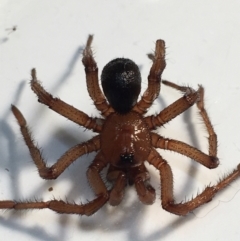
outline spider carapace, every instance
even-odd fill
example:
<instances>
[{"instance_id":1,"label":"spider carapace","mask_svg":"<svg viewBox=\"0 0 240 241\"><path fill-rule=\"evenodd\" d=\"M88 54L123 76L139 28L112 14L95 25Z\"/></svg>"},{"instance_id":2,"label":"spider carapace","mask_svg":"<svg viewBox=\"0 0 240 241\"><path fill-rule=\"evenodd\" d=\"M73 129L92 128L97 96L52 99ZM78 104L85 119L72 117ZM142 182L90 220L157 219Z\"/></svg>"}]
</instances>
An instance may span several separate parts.
<instances>
[{"instance_id":1,"label":"spider carapace","mask_svg":"<svg viewBox=\"0 0 240 241\"><path fill-rule=\"evenodd\" d=\"M83 54L82 62L85 68L87 86L88 92L96 107L100 112L103 118L93 118L79 110L59 99L55 98L42 87L37 79L35 69L32 70L31 88L37 96L40 103L44 104L54 111L83 127L92 130L98 134L88 141L74 146L67 151L51 166L47 166L27 127L27 123L22 114L16 107L12 105L12 111L16 118L29 151L41 177L45 179L56 179L65 169L82 155L95 151L97 153L87 172L87 178L97 198L84 204L69 203L62 200L38 201L16 201L10 200L0 201L0 209L13 209L17 210L28 209L42 209L47 208L60 213L90 215L97 211L107 202L114 206L118 205L124 197L124 191L127 184L134 185L140 201L146 204L152 204L156 197L155 190L150 183L150 176L143 162L148 162L159 170L161 186L161 197L162 207L166 210L177 215L185 215L201 205L211 200L217 192L221 190L234 180L240 175L240 165L228 175L213 186L208 186L205 190L190 201L176 203L173 194L173 175L169 164L164 160L156 149L170 150L186 156L209 168L215 168L220 164L217 155L217 138L204 106L204 90L201 85L196 91L189 87L180 86L160 78L165 67L165 44L163 40L156 40L155 54L149 54L152 64L148 78L148 87L138 101L141 87L141 75L138 67L131 59L118 58L111 61L103 68L101 79L103 93L99 86L98 69L92 53L91 46L93 36L89 35ZM162 126L188 109L196 103L208 133L209 154L207 154L179 140L168 139L152 131ZM159 95L161 83L183 92L183 96L157 114L149 116L145 115L148 109ZM101 176L101 171L107 166L107 179L113 185L108 190Z\"/></svg>"}]
</instances>

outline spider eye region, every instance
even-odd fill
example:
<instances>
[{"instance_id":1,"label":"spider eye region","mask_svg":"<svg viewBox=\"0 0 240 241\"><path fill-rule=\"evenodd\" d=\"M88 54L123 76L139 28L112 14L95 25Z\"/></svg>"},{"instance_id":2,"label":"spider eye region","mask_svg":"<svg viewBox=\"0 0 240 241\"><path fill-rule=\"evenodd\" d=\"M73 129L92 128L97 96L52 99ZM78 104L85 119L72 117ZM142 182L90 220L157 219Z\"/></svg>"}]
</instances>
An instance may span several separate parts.
<instances>
[{"instance_id":1,"label":"spider eye region","mask_svg":"<svg viewBox=\"0 0 240 241\"><path fill-rule=\"evenodd\" d=\"M132 60L124 58L118 58L111 61L104 67L102 72L101 79L103 91L108 101L115 111L123 114L129 112L133 107L136 103L141 90L141 75L138 67Z\"/></svg>"}]
</instances>

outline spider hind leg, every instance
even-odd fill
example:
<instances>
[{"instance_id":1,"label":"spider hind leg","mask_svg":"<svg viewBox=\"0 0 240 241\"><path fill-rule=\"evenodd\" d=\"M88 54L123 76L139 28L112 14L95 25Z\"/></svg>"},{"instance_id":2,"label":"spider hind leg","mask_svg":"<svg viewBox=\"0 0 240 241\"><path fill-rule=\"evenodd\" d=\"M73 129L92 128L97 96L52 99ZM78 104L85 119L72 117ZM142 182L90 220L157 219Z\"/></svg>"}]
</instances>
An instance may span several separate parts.
<instances>
[{"instance_id":1,"label":"spider hind leg","mask_svg":"<svg viewBox=\"0 0 240 241\"><path fill-rule=\"evenodd\" d=\"M148 162L154 166L160 173L161 189L161 193L162 207L167 211L177 215L186 215L194 210L200 206L212 200L216 193L222 190L232 182L238 177L240 176L240 165L228 175L217 183L216 185L212 186L208 186L205 190L189 201L179 203L175 203L173 191L173 174L171 168L165 159L164 160L156 150L152 149L152 150L148 158Z\"/></svg>"}]
</instances>

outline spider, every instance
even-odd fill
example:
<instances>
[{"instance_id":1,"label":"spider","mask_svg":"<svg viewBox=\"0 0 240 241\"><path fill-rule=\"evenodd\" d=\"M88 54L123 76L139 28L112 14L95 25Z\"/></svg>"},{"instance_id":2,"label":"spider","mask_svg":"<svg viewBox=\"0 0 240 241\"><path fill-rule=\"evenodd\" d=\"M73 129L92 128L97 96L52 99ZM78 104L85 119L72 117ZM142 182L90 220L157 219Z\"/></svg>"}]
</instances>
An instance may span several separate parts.
<instances>
[{"instance_id":1,"label":"spider","mask_svg":"<svg viewBox=\"0 0 240 241\"><path fill-rule=\"evenodd\" d=\"M22 113L12 104L12 112L16 118L27 146L40 175L44 179L55 179L71 164L82 155L92 152L97 152L96 156L87 171L87 178L97 198L84 204L69 203L62 200L38 201L16 201L10 200L0 201L0 209L13 209L17 210L28 209L43 209L47 208L59 213L86 215L91 215L101 208L107 202L114 207L123 200L125 187L129 185L134 185L140 201L149 205L154 203L156 197L155 190L150 183L150 176L144 164L145 160L159 170L161 185L161 201L163 209L177 215L186 215L201 205L210 201L216 193L225 187L240 175L240 165L230 174L213 186L209 186L192 200L180 203L175 202L173 192L173 175L169 164L164 160L156 149L170 150L184 155L209 168L215 168L220 164L217 155L217 138L204 106L204 90L201 85L196 91L189 87L180 86L160 78L165 67L165 43L162 39L156 41L155 53L149 55L152 65L148 78L148 86L141 98L137 102L141 87L141 75L138 67L132 60L124 58L118 58L111 61L102 69L101 80L104 95L100 89L98 77L98 68L93 56L91 48L93 36L89 35L83 54L82 62L85 68L87 86L88 92L102 118L93 118L61 100L54 97L43 88L37 79L35 69L32 70L31 88L37 96L40 103L44 104L54 111L83 127L92 130L98 134L88 141L72 147L61 156L53 166L47 166L38 147L34 143ZM152 131L162 126L188 109L196 103L208 133L209 155L181 141L166 138ZM159 95L161 83L184 93L182 97L164 109L158 115L144 116L148 109ZM113 184L109 191L101 177L101 172L106 166L108 169L106 178Z\"/></svg>"}]
</instances>

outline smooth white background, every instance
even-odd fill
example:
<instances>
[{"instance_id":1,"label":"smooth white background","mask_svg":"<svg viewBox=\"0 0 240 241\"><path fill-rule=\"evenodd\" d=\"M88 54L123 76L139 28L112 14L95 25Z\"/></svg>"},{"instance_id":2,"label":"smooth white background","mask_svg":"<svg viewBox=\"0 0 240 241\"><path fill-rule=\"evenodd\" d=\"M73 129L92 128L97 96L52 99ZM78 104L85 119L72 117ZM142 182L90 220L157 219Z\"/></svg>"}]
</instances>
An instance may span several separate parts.
<instances>
[{"instance_id":1,"label":"smooth white background","mask_svg":"<svg viewBox=\"0 0 240 241\"><path fill-rule=\"evenodd\" d=\"M180 84L186 84L196 88L199 83L205 87L206 106L218 136L220 165L216 170L209 170L177 154L160 151L173 168L176 200L181 201L193 197L210 183L214 184L221 177L235 168L240 161L239 108L240 96L240 2L236 0L189 1L185 0L181 1L166 0L162 1L146 1L74 0L64 1L2 0L0 6L0 173L0 199L32 200L36 198L46 200L54 198L78 202L85 202L95 197L88 186L85 173L95 153L80 158L55 181L45 181L40 178L20 134L16 121L9 110L12 103L19 107L25 116L37 141L49 163L53 163L68 149L75 144L88 140L93 134L58 115L39 103L29 87L30 71L34 66L37 70L38 77L48 91L92 116L98 115L86 90L84 69L81 63L81 52L89 33L94 35L93 47L100 71L107 62L116 57L127 57L132 59L140 66L143 81L142 86L144 91L147 85L147 76L152 62L145 55L154 50L155 41L160 38L166 40L167 66L162 77ZM12 211L0 211L0 240L58 240L63 241L72 240L137 240L141 241L168 240L239 240L240 206L240 180L236 181L207 204L185 217L178 217L161 209L158 171L149 166L153 185L157 191L157 200L152 206L145 206L138 201L134 188L127 188L125 198L122 204L114 208L107 205L89 218L75 215L59 215L49 210L16 212ZM196 109L192 109L165 126L158 132L165 136L185 141L207 152L207 134ZM179 97L180 93L163 86L159 97L155 102L149 113L156 113ZM16 31L5 30L17 26ZM53 187L53 191L49 192L48 187Z\"/></svg>"}]
</instances>

